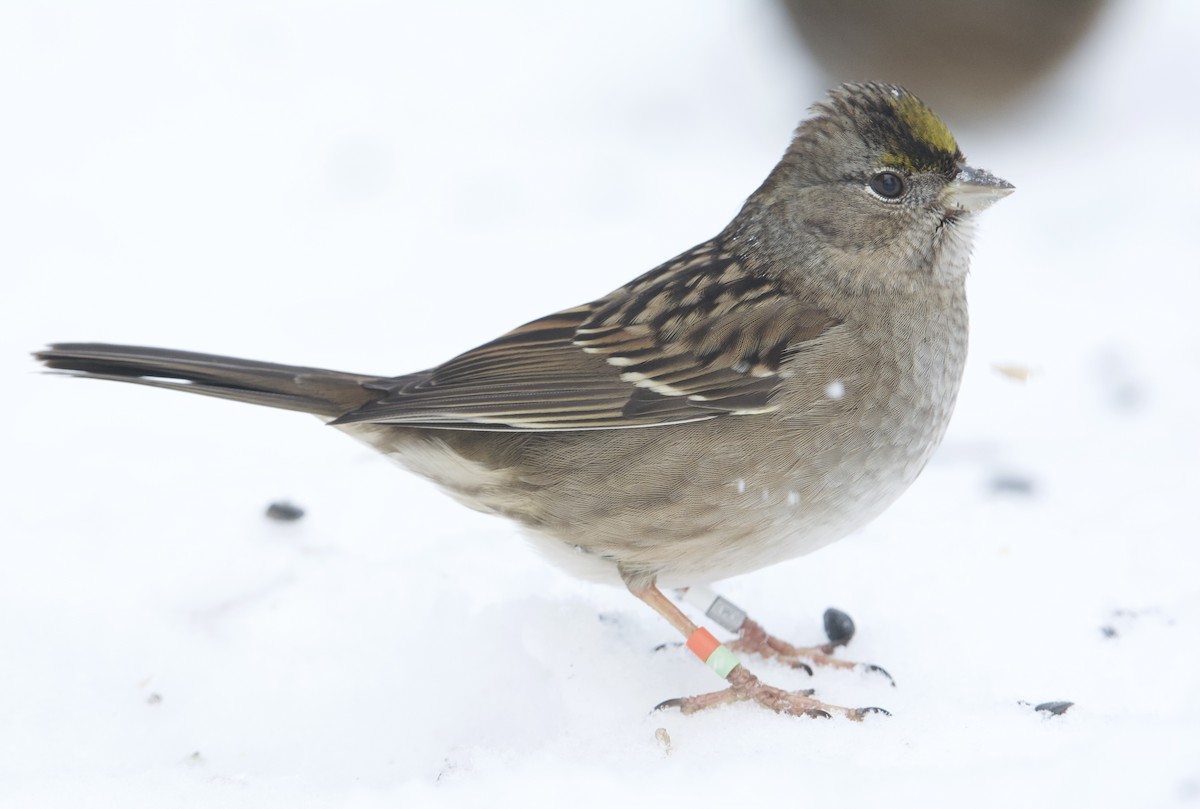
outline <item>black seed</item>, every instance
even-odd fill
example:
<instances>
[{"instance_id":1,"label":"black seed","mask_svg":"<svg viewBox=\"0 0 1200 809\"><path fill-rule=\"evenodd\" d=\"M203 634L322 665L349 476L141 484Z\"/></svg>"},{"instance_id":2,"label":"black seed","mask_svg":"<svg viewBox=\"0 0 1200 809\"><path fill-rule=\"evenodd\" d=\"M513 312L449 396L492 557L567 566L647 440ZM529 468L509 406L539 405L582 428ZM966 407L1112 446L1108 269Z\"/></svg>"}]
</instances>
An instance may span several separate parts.
<instances>
[{"instance_id":1,"label":"black seed","mask_svg":"<svg viewBox=\"0 0 1200 809\"><path fill-rule=\"evenodd\" d=\"M305 513L303 509L295 505L285 501L277 501L271 503L266 510L265 515L269 518L274 520L287 522L294 521L301 519Z\"/></svg>"},{"instance_id":2,"label":"black seed","mask_svg":"<svg viewBox=\"0 0 1200 809\"><path fill-rule=\"evenodd\" d=\"M992 476L988 483L988 488L995 493L1029 496L1034 495L1036 486L1032 478L1023 475L998 473Z\"/></svg>"},{"instance_id":3,"label":"black seed","mask_svg":"<svg viewBox=\"0 0 1200 809\"><path fill-rule=\"evenodd\" d=\"M843 645L849 642L855 634L856 628L852 619L846 612L830 607L824 612L824 627L827 637L832 644Z\"/></svg>"}]
</instances>

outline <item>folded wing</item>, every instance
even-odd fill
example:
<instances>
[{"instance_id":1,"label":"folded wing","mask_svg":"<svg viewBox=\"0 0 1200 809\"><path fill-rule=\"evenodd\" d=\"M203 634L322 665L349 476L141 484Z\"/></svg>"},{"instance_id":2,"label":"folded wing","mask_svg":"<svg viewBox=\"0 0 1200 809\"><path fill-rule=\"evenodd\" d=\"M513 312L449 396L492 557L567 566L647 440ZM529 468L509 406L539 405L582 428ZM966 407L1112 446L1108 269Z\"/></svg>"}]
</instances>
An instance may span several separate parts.
<instances>
[{"instance_id":1,"label":"folded wing","mask_svg":"<svg viewBox=\"0 0 1200 809\"><path fill-rule=\"evenodd\" d=\"M747 273L736 259L710 242L682 255L601 300L537 319L422 374L368 383L380 396L333 423L373 422L456 429L535 431L632 428L772 412L773 396L795 362L784 362L815 345L839 325L837 319L788 295L773 278Z\"/></svg>"}]
</instances>

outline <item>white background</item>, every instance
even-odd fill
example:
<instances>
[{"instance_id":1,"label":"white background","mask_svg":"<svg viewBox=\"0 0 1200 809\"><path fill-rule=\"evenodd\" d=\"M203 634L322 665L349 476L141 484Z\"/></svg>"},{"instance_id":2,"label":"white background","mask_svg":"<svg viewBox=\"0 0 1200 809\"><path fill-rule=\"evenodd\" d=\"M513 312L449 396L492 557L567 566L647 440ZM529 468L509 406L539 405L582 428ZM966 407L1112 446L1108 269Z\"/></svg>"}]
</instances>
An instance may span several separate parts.
<instances>
[{"instance_id":1,"label":"white background","mask_svg":"<svg viewBox=\"0 0 1200 809\"><path fill-rule=\"evenodd\" d=\"M895 716L858 723L780 717L743 705L693 717L648 712L660 700L720 685L681 648L653 652L673 631L624 592L570 580L539 559L510 525L469 512L310 417L124 386L40 376L27 353L50 341L89 340L151 344L375 373L400 373L432 365L532 317L596 297L719 230L770 169L823 82L771 2L385 4L381 3L8 3L0 11L0 452L0 806L646 805L784 804L865 806L1175 806L1200 802L1200 546L1195 521L1200 268L1196 255L1199 10L1190 0L1116 1L1057 76L989 125L949 120L970 160L1014 182L1019 191L982 217L971 282L973 351L955 421L939 454L909 494L866 530L820 553L725 583L723 591L783 637L819 641L821 610L835 604L856 617L860 634L843 654L888 667L898 687L862 674L820 671L814 680L759 661L760 676L846 705L885 705ZM301 523L273 524L261 512L282 497L308 509ZM1022 702L1076 701L1066 716L1048 719ZM996 363L1031 369L1024 385L995 372Z\"/></svg>"}]
</instances>

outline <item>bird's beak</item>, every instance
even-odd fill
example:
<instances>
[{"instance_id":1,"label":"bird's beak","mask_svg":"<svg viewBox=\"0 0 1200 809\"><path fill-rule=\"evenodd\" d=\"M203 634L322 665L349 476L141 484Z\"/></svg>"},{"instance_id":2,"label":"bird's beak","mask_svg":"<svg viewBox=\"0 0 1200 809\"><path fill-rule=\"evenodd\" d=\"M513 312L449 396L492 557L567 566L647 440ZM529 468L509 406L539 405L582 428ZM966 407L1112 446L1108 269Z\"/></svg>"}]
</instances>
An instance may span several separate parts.
<instances>
[{"instance_id":1,"label":"bird's beak","mask_svg":"<svg viewBox=\"0 0 1200 809\"><path fill-rule=\"evenodd\" d=\"M1014 186L984 170L964 166L953 180L948 184L943 193L945 204L949 210L976 212L983 210L1015 190Z\"/></svg>"}]
</instances>

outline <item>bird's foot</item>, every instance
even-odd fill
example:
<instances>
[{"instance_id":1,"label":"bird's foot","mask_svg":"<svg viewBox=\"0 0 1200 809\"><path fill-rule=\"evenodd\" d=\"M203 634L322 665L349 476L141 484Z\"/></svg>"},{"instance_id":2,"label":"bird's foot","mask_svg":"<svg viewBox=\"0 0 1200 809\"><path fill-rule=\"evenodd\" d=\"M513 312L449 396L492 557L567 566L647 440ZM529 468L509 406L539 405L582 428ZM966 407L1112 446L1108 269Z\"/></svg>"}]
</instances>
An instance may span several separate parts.
<instances>
[{"instance_id":1,"label":"bird's foot","mask_svg":"<svg viewBox=\"0 0 1200 809\"><path fill-rule=\"evenodd\" d=\"M682 714L690 714L718 706L737 702L752 701L779 714L825 718L841 716L860 722L867 714L876 713L890 715L887 711L877 707L851 708L828 704L812 698L812 690L788 691L763 683L743 666L738 665L727 677L730 686L724 690L688 697L671 699L659 704L656 709L678 708Z\"/></svg>"},{"instance_id":2,"label":"bird's foot","mask_svg":"<svg viewBox=\"0 0 1200 809\"><path fill-rule=\"evenodd\" d=\"M886 670L879 666L838 659L832 656L836 648L846 642L849 637L835 639L821 645L809 647L795 646L771 635L756 622L747 618L740 627L738 639L727 644L731 650L778 661L797 669L806 669L810 675L814 666L875 672L884 675L894 686L894 680ZM830 617L828 612L826 616L827 631L829 631ZM848 616L840 615L848 621ZM853 633L852 623L849 632Z\"/></svg>"}]
</instances>

